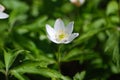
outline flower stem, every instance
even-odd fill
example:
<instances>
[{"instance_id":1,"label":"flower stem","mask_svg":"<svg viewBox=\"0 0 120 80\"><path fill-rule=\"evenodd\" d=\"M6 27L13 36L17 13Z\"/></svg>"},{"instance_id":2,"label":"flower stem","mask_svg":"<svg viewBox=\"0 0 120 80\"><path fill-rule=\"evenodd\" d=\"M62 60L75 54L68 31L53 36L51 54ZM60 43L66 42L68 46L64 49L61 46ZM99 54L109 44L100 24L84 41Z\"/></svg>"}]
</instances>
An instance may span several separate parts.
<instances>
[{"instance_id":1,"label":"flower stem","mask_svg":"<svg viewBox=\"0 0 120 80\"><path fill-rule=\"evenodd\" d=\"M119 22L119 26L120 24L120 5L118 5L118 10ZM120 0L118 2L118 4L120 4Z\"/></svg>"},{"instance_id":2,"label":"flower stem","mask_svg":"<svg viewBox=\"0 0 120 80\"><path fill-rule=\"evenodd\" d=\"M8 77L8 69L6 69L5 76L5 80L9 80Z\"/></svg>"},{"instance_id":3,"label":"flower stem","mask_svg":"<svg viewBox=\"0 0 120 80\"><path fill-rule=\"evenodd\" d=\"M61 72L60 68L61 58L61 51L62 45L59 45L57 57L58 68L59 72Z\"/></svg>"}]
</instances>

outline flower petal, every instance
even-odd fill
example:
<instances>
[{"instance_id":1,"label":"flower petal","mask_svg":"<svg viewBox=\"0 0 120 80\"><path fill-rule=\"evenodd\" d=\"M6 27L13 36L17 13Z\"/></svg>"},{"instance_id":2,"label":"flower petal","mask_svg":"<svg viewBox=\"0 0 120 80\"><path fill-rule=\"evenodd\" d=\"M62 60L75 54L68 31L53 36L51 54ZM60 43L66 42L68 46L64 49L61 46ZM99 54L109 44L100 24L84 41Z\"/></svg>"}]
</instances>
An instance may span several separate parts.
<instances>
[{"instance_id":1,"label":"flower petal","mask_svg":"<svg viewBox=\"0 0 120 80\"><path fill-rule=\"evenodd\" d=\"M79 33L75 33L71 34L71 35L68 39L68 40L63 43L68 44L69 43L77 37L79 36Z\"/></svg>"},{"instance_id":2,"label":"flower petal","mask_svg":"<svg viewBox=\"0 0 120 80\"><path fill-rule=\"evenodd\" d=\"M61 19L57 19L54 25L55 32L56 31L60 31L60 30L64 31L65 29L63 21Z\"/></svg>"},{"instance_id":3,"label":"flower petal","mask_svg":"<svg viewBox=\"0 0 120 80\"><path fill-rule=\"evenodd\" d=\"M70 22L67 26L65 30L65 31L67 34L71 34L73 30L73 28L74 22Z\"/></svg>"},{"instance_id":4,"label":"flower petal","mask_svg":"<svg viewBox=\"0 0 120 80\"><path fill-rule=\"evenodd\" d=\"M55 37L55 31L50 25L46 24L46 30L49 36L51 37Z\"/></svg>"},{"instance_id":5,"label":"flower petal","mask_svg":"<svg viewBox=\"0 0 120 80\"><path fill-rule=\"evenodd\" d=\"M70 0L70 2L74 3L78 0Z\"/></svg>"},{"instance_id":6,"label":"flower petal","mask_svg":"<svg viewBox=\"0 0 120 80\"><path fill-rule=\"evenodd\" d=\"M3 12L0 12L0 19L4 19L9 17L9 15Z\"/></svg>"},{"instance_id":7,"label":"flower petal","mask_svg":"<svg viewBox=\"0 0 120 80\"><path fill-rule=\"evenodd\" d=\"M79 1L82 5L85 1L86 0L79 0Z\"/></svg>"},{"instance_id":8,"label":"flower petal","mask_svg":"<svg viewBox=\"0 0 120 80\"><path fill-rule=\"evenodd\" d=\"M5 7L1 5L0 6L0 12L3 12L5 9Z\"/></svg>"},{"instance_id":9,"label":"flower petal","mask_svg":"<svg viewBox=\"0 0 120 80\"><path fill-rule=\"evenodd\" d=\"M48 37L51 41L55 43L60 44L60 42L56 41L56 39L51 36L48 35Z\"/></svg>"}]
</instances>

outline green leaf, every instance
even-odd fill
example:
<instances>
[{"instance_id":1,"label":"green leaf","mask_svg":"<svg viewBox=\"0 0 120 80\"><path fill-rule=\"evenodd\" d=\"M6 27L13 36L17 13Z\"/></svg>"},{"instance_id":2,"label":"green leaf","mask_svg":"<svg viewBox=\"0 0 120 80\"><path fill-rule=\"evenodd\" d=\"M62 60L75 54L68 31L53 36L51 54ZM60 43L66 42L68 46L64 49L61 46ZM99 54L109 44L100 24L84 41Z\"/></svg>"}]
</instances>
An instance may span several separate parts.
<instances>
[{"instance_id":1,"label":"green leaf","mask_svg":"<svg viewBox=\"0 0 120 80\"><path fill-rule=\"evenodd\" d=\"M0 60L0 72L4 73L5 72L4 67L5 67L4 63Z\"/></svg>"},{"instance_id":2,"label":"green leaf","mask_svg":"<svg viewBox=\"0 0 120 80\"><path fill-rule=\"evenodd\" d=\"M89 50L85 50L77 49L73 49L63 57L62 60L65 61L78 60L82 61L83 60L85 59L83 58L88 59L92 58L96 56L98 56L94 54L93 56L93 54L94 52Z\"/></svg>"},{"instance_id":3,"label":"green leaf","mask_svg":"<svg viewBox=\"0 0 120 80\"><path fill-rule=\"evenodd\" d=\"M73 42L75 43L70 47L73 47L84 42L88 40L96 34L103 30L103 28L99 29L98 31L98 29L92 30L82 34L83 35L79 35L81 36Z\"/></svg>"},{"instance_id":4,"label":"green leaf","mask_svg":"<svg viewBox=\"0 0 120 80\"><path fill-rule=\"evenodd\" d=\"M17 20L21 21L25 21L25 20L27 17L27 15L23 14L29 10L29 9L28 5L23 2L16 0L15 1L11 0L10 0L8 5L8 1L6 0L5 0L2 2L6 5L7 9L11 9L12 10L9 17L9 22L11 25L12 26Z\"/></svg>"},{"instance_id":5,"label":"green leaf","mask_svg":"<svg viewBox=\"0 0 120 80\"><path fill-rule=\"evenodd\" d=\"M13 33L13 40L14 46L19 47L17 48L21 48L24 49L22 48L29 50L33 52L33 55L32 53L33 57L38 57L39 53L41 53L41 51L37 49L37 48L34 42L31 40L19 34L15 33L14 35ZM32 57L32 56L31 55L31 57Z\"/></svg>"},{"instance_id":6,"label":"green leaf","mask_svg":"<svg viewBox=\"0 0 120 80\"><path fill-rule=\"evenodd\" d=\"M17 79L22 80L29 80L29 79L25 77L21 74L19 73L14 70L14 72L13 70L11 74L15 76Z\"/></svg>"},{"instance_id":7,"label":"green leaf","mask_svg":"<svg viewBox=\"0 0 120 80\"><path fill-rule=\"evenodd\" d=\"M84 78L86 73L87 72L83 71L80 73L76 73L74 77L73 76L73 80L84 80Z\"/></svg>"},{"instance_id":8,"label":"green leaf","mask_svg":"<svg viewBox=\"0 0 120 80\"><path fill-rule=\"evenodd\" d=\"M111 63L111 71L114 73L118 74L119 72L119 67L118 67L113 63Z\"/></svg>"},{"instance_id":9,"label":"green leaf","mask_svg":"<svg viewBox=\"0 0 120 80\"><path fill-rule=\"evenodd\" d=\"M33 74L37 74L42 75L46 77L53 78L59 78L64 80L68 80L58 72L54 70L47 68L40 67L40 62L28 62L26 63L25 63L21 65L20 65L17 67L11 70L11 74L15 75L12 73L16 72L20 74L28 73Z\"/></svg>"},{"instance_id":10,"label":"green leaf","mask_svg":"<svg viewBox=\"0 0 120 80\"><path fill-rule=\"evenodd\" d=\"M10 70L9 69L15 60L17 56L21 53L25 51L26 50L19 50L13 53L14 52L8 51L7 53L4 49L4 58L6 70Z\"/></svg>"},{"instance_id":11,"label":"green leaf","mask_svg":"<svg viewBox=\"0 0 120 80\"><path fill-rule=\"evenodd\" d=\"M16 21L19 20L20 22L25 21L25 20L27 17L28 16L24 14L19 12L18 10L13 10L10 15L9 22L12 27Z\"/></svg>"},{"instance_id":12,"label":"green leaf","mask_svg":"<svg viewBox=\"0 0 120 80\"><path fill-rule=\"evenodd\" d=\"M110 16L110 19L112 23L119 23L119 16Z\"/></svg>"},{"instance_id":13,"label":"green leaf","mask_svg":"<svg viewBox=\"0 0 120 80\"><path fill-rule=\"evenodd\" d=\"M19 26L18 27L17 31L19 32L17 33L24 34L28 32L31 31L35 32L37 30L38 31L41 27L45 26L45 21L46 21L48 17L47 16L43 16L39 18L33 22L27 25Z\"/></svg>"},{"instance_id":14,"label":"green leaf","mask_svg":"<svg viewBox=\"0 0 120 80\"><path fill-rule=\"evenodd\" d=\"M110 53L109 56L110 54L113 58L113 60L119 68L120 64L120 59L119 46L119 30L118 32L116 28L115 30L109 31L108 30L109 34L109 37L106 43L105 52Z\"/></svg>"},{"instance_id":15,"label":"green leaf","mask_svg":"<svg viewBox=\"0 0 120 80\"><path fill-rule=\"evenodd\" d=\"M0 69L4 68L5 67L4 63L0 60Z\"/></svg>"},{"instance_id":16,"label":"green leaf","mask_svg":"<svg viewBox=\"0 0 120 80\"><path fill-rule=\"evenodd\" d=\"M37 49L35 44L29 39L25 37L24 37L21 35L16 33L14 34L13 35L14 44L19 47L21 47L31 50L35 51L33 50Z\"/></svg>"},{"instance_id":17,"label":"green leaf","mask_svg":"<svg viewBox=\"0 0 120 80\"><path fill-rule=\"evenodd\" d=\"M39 61L43 61L41 63L41 67L46 67L50 64L53 64L57 62L52 58L51 58L46 55L41 54L39 55L38 56L35 60Z\"/></svg>"},{"instance_id":18,"label":"green leaf","mask_svg":"<svg viewBox=\"0 0 120 80\"><path fill-rule=\"evenodd\" d=\"M113 0L112 2L111 0L107 6L106 14L109 15L117 12L115 11L118 11L118 5L117 1Z\"/></svg>"},{"instance_id":19,"label":"green leaf","mask_svg":"<svg viewBox=\"0 0 120 80\"><path fill-rule=\"evenodd\" d=\"M104 25L106 24L106 23L105 19L101 18L96 20L92 23L91 27L94 27L94 29L98 29Z\"/></svg>"},{"instance_id":20,"label":"green leaf","mask_svg":"<svg viewBox=\"0 0 120 80\"><path fill-rule=\"evenodd\" d=\"M28 11L28 5L25 3L21 1L17 0L13 1L14 0L6 1L8 0L4 0L2 1L4 5L5 5L7 9L15 9L20 11L18 12L22 12L20 13L25 12L26 12L27 9ZM9 1L9 5L8 3ZM18 8L19 8L19 9L18 10Z\"/></svg>"}]
</instances>

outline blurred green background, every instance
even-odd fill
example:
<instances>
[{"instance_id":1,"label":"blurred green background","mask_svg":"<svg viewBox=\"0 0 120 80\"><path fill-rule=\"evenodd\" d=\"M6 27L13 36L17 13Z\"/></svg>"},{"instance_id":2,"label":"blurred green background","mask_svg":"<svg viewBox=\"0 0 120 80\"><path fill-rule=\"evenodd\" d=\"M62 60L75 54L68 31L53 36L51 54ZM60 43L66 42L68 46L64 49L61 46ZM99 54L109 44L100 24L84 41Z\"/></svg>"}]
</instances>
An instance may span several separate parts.
<instances>
[{"instance_id":1,"label":"blurred green background","mask_svg":"<svg viewBox=\"0 0 120 80\"><path fill-rule=\"evenodd\" d=\"M10 15L8 19L0 19L0 79L5 80L62 80L116 80L120 80L120 54L119 50L120 44L120 16L120 0L85 0L85 3L79 6L79 7L72 3L68 0L0 0L0 4L1 4L6 8L5 12ZM67 26L68 22L74 21L74 32L78 32L80 34L72 43L68 44L62 45L61 56L61 63L60 68L61 72L58 71L58 68L56 56L58 49L59 45L52 42L47 38L45 27L46 24L53 26L55 21L57 18L61 18Z\"/></svg>"}]
</instances>

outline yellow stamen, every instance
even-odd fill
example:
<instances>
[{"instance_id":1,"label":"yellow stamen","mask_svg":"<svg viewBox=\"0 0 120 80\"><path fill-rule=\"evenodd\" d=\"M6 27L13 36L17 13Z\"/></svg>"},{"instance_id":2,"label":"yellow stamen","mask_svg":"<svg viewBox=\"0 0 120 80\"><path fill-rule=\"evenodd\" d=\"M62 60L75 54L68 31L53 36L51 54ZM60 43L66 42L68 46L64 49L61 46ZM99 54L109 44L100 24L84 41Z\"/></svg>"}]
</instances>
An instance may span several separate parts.
<instances>
[{"instance_id":1,"label":"yellow stamen","mask_svg":"<svg viewBox=\"0 0 120 80\"><path fill-rule=\"evenodd\" d=\"M56 35L56 40L59 41L64 41L66 39L67 35L64 31L58 31L58 33Z\"/></svg>"},{"instance_id":2,"label":"yellow stamen","mask_svg":"<svg viewBox=\"0 0 120 80\"><path fill-rule=\"evenodd\" d=\"M65 34L64 33L60 33L62 34L58 35L59 40L61 40L65 38Z\"/></svg>"}]
</instances>

